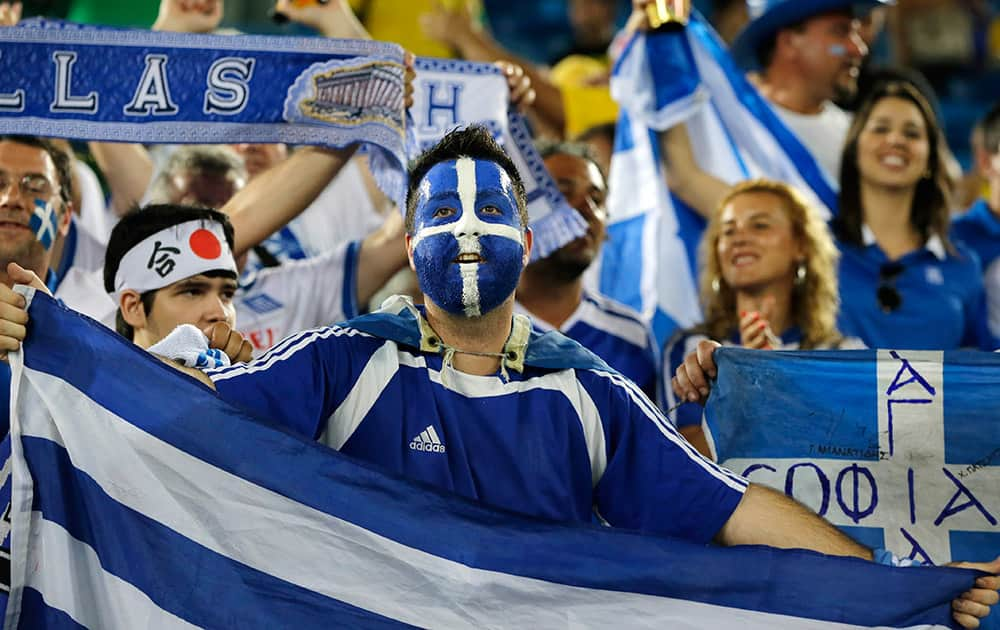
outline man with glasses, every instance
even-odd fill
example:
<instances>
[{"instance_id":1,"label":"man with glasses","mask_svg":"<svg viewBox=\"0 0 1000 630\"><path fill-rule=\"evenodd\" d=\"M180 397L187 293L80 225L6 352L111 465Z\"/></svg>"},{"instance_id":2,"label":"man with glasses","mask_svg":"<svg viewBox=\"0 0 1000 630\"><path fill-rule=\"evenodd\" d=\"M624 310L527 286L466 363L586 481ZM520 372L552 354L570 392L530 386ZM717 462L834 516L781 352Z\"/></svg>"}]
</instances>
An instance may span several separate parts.
<instances>
[{"instance_id":1,"label":"man with glasses","mask_svg":"<svg viewBox=\"0 0 1000 630\"><path fill-rule=\"evenodd\" d=\"M606 236L607 211L605 205L607 186L605 176L585 145L570 143L558 143L538 147L545 165L567 200L587 221L587 232L543 259L533 262L525 268L517 289L517 309L531 316L535 327L545 331L555 329L581 344L638 385L651 398L655 400L657 384L657 362L650 329L638 313L601 295L584 288L584 273L598 256Z\"/></svg>"}]
</instances>

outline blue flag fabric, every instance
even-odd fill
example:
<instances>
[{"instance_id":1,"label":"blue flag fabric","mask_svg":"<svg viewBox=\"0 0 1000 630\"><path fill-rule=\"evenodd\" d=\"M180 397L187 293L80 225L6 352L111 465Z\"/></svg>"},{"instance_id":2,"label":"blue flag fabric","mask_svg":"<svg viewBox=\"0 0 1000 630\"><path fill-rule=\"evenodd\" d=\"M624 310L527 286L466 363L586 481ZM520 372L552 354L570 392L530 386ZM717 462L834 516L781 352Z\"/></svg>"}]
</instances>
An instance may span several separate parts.
<instances>
[{"instance_id":1,"label":"blue flag fabric","mask_svg":"<svg viewBox=\"0 0 1000 630\"><path fill-rule=\"evenodd\" d=\"M769 485L796 497L867 546L888 548L903 556L937 564L957 560L990 560L1000 555L1000 417L995 410L1000 355L965 351L941 352L876 350L823 352L762 352L728 347L715 352L719 374L706 410L707 426L719 462L757 482Z\"/></svg>"},{"instance_id":2,"label":"blue flag fabric","mask_svg":"<svg viewBox=\"0 0 1000 630\"><path fill-rule=\"evenodd\" d=\"M315 443L303 441L234 409L205 388L92 321L29 289L30 332L21 352L13 355L11 475L2 480L11 497L12 580L5 628L106 628L441 627L610 626L626 620L631 627L740 628L950 627L950 600L972 583L974 572L956 569L886 567L859 560L759 547L713 548L604 528L562 526L504 513L374 470Z\"/></svg>"},{"instance_id":3,"label":"blue flag fabric","mask_svg":"<svg viewBox=\"0 0 1000 630\"><path fill-rule=\"evenodd\" d=\"M375 177L389 196L400 201L405 190L404 73L402 48L394 44L370 41L298 37L201 35L92 27L61 22L29 20L17 28L0 29L0 132L103 141L157 143L238 143L243 142L309 144L343 147L361 140L371 155Z\"/></svg>"},{"instance_id":4,"label":"blue flag fabric","mask_svg":"<svg viewBox=\"0 0 1000 630\"><path fill-rule=\"evenodd\" d=\"M611 81L612 94L621 107L609 185L609 241L602 256L601 291L652 318L661 346L672 331L671 323L686 328L701 321L697 295L698 246L706 224L703 218L670 192L664 182L656 133L684 123L699 167L728 184L754 177L767 177L792 184L828 216L834 213L837 202L834 185L802 142L790 131L729 56L724 44L696 10L685 29L663 33L637 34L626 47L614 69Z\"/></svg>"}]
</instances>

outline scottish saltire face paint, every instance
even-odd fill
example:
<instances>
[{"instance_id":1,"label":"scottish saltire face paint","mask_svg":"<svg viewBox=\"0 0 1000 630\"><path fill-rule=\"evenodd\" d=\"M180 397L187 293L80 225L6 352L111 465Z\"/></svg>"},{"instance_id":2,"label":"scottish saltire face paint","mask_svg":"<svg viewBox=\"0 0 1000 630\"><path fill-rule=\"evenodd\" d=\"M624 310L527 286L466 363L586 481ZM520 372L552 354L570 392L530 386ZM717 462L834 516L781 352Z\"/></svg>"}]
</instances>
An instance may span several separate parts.
<instances>
[{"instance_id":1,"label":"scottish saltire face paint","mask_svg":"<svg viewBox=\"0 0 1000 630\"><path fill-rule=\"evenodd\" d=\"M523 267L524 239L513 185L506 172L493 162L462 158L437 164L428 171L420 185L414 218L413 257L421 290L436 304L450 313L477 317L497 307L513 293Z\"/></svg>"},{"instance_id":2,"label":"scottish saltire face paint","mask_svg":"<svg viewBox=\"0 0 1000 630\"><path fill-rule=\"evenodd\" d=\"M55 241L57 226L57 215L54 205L51 201L47 201L36 198L34 201L34 208L33 213L29 219L29 227L34 233L37 239L46 251L50 250Z\"/></svg>"}]
</instances>

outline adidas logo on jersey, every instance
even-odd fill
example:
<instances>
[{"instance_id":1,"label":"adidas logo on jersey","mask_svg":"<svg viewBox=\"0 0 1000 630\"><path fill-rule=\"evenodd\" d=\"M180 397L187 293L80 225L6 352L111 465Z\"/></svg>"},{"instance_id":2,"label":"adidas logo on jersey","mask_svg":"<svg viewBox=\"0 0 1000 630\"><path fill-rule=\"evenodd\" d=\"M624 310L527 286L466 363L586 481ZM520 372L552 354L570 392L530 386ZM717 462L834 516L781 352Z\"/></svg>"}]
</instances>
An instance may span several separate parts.
<instances>
[{"instance_id":1,"label":"adidas logo on jersey","mask_svg":"<svg viewBox=\"0 0 1000 630\"><path fill-rule=\"evenodd\" d=\"M433 426L429 425L426 429L412 439L409 444L409 449L418 451L437 453L446 453L446 448L439 438Z\"/></svg>"}]
</instances>

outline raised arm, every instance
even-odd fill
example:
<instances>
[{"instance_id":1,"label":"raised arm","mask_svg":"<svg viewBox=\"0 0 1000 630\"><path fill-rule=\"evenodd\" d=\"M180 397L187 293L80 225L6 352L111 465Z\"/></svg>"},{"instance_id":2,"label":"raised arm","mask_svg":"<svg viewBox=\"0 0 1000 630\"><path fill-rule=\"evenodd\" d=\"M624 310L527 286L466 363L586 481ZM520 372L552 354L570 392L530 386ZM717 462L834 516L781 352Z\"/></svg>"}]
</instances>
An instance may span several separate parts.
<instances>
[{"instance_id":1,"label":"raised arm","mask_svg":"<svg viewBox=\"0 0 1000 630\"><path fill-rule=\"evenodd\" d=\"M88 143L89 149L109 186L111 195L111 207L117 216L122 216L132 207L140 202L152 179L154 170L153 162L146 148L140 144L93 142Z\"/></svg>"},{"instance_id":2,"label":"raised arm","mask_svg":"<svg viewBox=\"0 0 1000 630\"><path fill-rule=\"evenodd\" d=\"M296 217L312 203L339 172L355 152L356 145L343 149L327 149L315 147L304 147L297 150L287 159L256 177L226 203L221 210L229 216L235 231L234 256L240 256Z\"/></svg>"}]
</instances>

